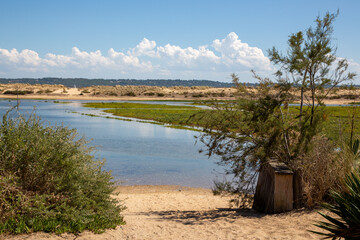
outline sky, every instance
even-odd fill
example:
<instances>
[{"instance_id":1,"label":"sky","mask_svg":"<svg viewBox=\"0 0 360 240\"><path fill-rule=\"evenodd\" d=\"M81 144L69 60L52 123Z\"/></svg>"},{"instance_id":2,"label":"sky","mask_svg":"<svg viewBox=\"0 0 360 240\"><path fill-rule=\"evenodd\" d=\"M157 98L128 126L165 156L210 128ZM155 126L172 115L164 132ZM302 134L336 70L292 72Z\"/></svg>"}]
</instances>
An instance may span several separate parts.
<instances>
[{"instance_id":1,"label":"sky","mask_svg":"<svg viewBox=\"0 0 360 240\"><path fill-rule=\"evenodd\" d=\"M333 44L337 47L337 57L348 59L351 71L360 73L360 0L304 0L300 1L284 0L220 1L206 0L163 0L126 0L70 0L0 0L0 78L14 78L71 77L121 79L202 79L231 82L231 73L237 74L242 82L256 82L251 73L252 68L261 76L271 77L275 70L267 55L267 50L274 46L286 54L288 35L312 27L317 16L323 17L326 12L334 13L339 9L340 13L334 24ZM354 83L360 84L359 76Z\"/></svg>"}]
</instances>

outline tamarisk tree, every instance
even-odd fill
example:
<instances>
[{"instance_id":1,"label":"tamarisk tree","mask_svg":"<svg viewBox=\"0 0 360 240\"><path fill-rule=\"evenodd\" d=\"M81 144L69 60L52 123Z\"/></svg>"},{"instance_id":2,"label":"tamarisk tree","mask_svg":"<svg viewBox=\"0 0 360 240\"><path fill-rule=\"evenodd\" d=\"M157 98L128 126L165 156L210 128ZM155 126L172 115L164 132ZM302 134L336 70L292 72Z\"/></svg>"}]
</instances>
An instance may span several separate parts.
<instances>
[{"instance_id":1,"label":"tamarisk tree","mask_svg":"<svg viewBox=\"0 0 360 240\"><path fill-rule=\"evenodd\" d=\"M247 98L237 76L233 74L233 80L244 98L239 98L235 103L225 104L214 104L212 114L208 114L203 118L209 118L200 139L206 146L206 152L209 156L215 154L222 156L219 165L225 166L226 171L233 179L215 183L216 192L221 193L245 194L251 192L248 186L253 187L259 168L271 158L275 158L289 166L295 172L294 191L294 207L303 207L303 181L302 166L305 164L298 160L304 157L310 150L315 137L320 133L319 125L324 119L321 113L324 99L332 92L337 85L353 79L356 74L347 72L348 66L347 60L336 57L336 47L332 45L333 23L338 14L327 13L322 20L319 16L315 22L315 26L291 35L288 41L289 48L287 54L283 55L274 47L268 51L270 59L274 64L280 66L275 75L277 80L273 81L269 78L261 78L254 72L254 77L259 80L258 94L257 98L253 99L253 91ZM293 99L290 89L300 86L300 105L299 112L294 114L294 111L289 109L288 105Z\"/></svg>"}]
</instances>

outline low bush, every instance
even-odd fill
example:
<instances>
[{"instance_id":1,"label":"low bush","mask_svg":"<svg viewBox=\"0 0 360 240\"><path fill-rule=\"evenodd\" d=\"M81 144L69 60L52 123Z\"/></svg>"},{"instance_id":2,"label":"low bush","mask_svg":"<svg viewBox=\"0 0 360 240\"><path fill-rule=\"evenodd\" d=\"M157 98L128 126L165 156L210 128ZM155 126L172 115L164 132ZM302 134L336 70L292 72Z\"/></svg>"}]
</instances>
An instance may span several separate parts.
<instances>
[{"instance_id":1,"label":"low bush","mask_svg":"<svg viewBox=\"0 0 360 240\"><path fill-rule=\"evenodd\" d=\"M200 97L204 97L206 96L202 93L198 93L196 94L192 94L192 97L196 98Z\"/></svg>"},{"instance_id":2,"label":"low bush","mask_svg":"<svg viewBox=\"0 0 360 240\"><path fill-rule=\"evenodd\" d=\"M114 92L109 92L107 93L106 94L106 95L111 96L118 96L118 94Z\"/></svg>"},{"instance_id":3,"label":"low bush","mask_svg":"<svg viewBox=\"0 0 360 240\"><path fill-rule=\"evenodd\" d=\"M100 232L107 228L114 228L118 225L124 223L121 213L123 207L111 196L114 190L111 173L103 170L104 161L95 160L91 153L93 149L86 146L86 140L78 137L75 129L69 129L63 126L50 126L39 119L36 115L32 114L27 118L13 110L4 115L0 128L0 233L22 233L40 231L61 233L66 232L79 232L86 229L96 232Z\"/></svg>"},{"instance_id":4,"label":"low bush","mask_svg":"<svg viewBox=\"0 0 360 240\"><path fill-rule=\"evenodd\" d=\"M322 136L317 136L312 139L310 148L306 154L299 156L297 161L295 161L291 167L294 169L301 169L303 181L305 200L305 205L310 208L315 207L325 199L331 189L342 189L343 187L341 183L344 178L349 172L352 166L352 161L344 157L346 150L339 151L336 145L326 137Z\"/></svg>"},{"instance_id":5,"label":"low bush","mask_svg":"<svg viewBox=\"0 0 360 240\"><path fill-rule=\"evenodd\" d=\"M133 92L131 91L126 93L123 95L128 96L135 97L137 95Z\"/></svg>"},{"instance_id":6,"label":"low bush","mask_svg":"<svg viewBox=\"0 0 360 240\"><path fill-rule=\"evenodd\" d=\"M33 92L34 91L26 90L8 90L6 91L2 94L15 95L21 95L32 94Z\"/></svg>"}]
</instances>

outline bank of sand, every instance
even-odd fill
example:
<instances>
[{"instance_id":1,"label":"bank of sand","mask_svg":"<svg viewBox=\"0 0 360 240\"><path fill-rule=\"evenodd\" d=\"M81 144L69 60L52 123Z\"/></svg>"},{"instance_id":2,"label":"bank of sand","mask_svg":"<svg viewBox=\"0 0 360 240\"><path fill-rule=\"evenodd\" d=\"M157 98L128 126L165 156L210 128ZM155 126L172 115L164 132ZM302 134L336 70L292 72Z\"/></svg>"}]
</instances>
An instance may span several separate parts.
<instances>
[{"instance_id":1,"label":"bank of sand","mask_svg":"<svg viewBox=\"0 0 360 240\"><path fill-rule=\"evenodd\" d=\"M0 235L0 239L18 240L23 239L32 240L45 239L68 240L72 239L83 240L145 239L143 240L196 239L202 240L209 239L292 239L319 239L319 236L311 233L306 230L319 230L311 224L318 220L322 220L317 212L295 211L287 213L268 215L257 213L251 209L237 210L229 208L228 199L213 195L209 189L181 187L177 186L122 186L117 189L121 193L117 196L127 207L123 214L127 224L101 234L94 234L90 232L84 232L77 236L70 234L63 234L59 236L53 234L37 233L25 235L9 236Z\"/></svg>"},{"instance_id":2,"label":"bank of sand","mask_svg":"<svg viewBox=\"0 0 360 240\"><path fill-rule=\"evenodd\" d=\"M36 94L36 93L24 95L16 95L0 94L0 99L32 99L55 100L87 100L94 101L92 100L103 101L163 101L174 100L181 101L204 100L210 100L214 99L214 97L204 97L201 98L188 96L187 98L182 95L176 94L172 97L168 96L160 97L154 96L150 96L152 97L142 95L132 96L111 96L105 95L81 94L81 90L77 88L66 88L66 92L63 92L62 87L48 94ZM338 105L347 104L359 100L355 100L340 98L334 99L325 99L324 103L328 105ZM212 92L219 91L223 88L210 88L206 90L202 90L202 92ZM228 97L215 97L217 100L232 100L236 97ZM360 95L360 89L355 94L358 98ZM57 85L48 85L53 87L54 89L59 88ZM10 85L9 90L15 90L15 88ZM163 90L169 91L168 87ZM193 93L197 93L201 90L196 90L198 91ZM229 91L229 88L224 89ZM41 89L44 90L45 86ZM235 91L233 88L231 91ZM25 88L23 89L20 90L26 90ZM348 93L348 92L341 93Z\"/></svg>"}]
</instances>

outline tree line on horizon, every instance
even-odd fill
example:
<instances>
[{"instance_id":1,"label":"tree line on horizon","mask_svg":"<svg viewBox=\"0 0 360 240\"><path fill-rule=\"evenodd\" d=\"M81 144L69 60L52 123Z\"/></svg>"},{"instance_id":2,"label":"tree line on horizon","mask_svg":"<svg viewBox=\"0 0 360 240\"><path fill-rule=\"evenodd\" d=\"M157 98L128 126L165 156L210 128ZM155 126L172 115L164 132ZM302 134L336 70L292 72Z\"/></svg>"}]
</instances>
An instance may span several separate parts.
<instances>
[{"instance_id":1,"label":"tree line on horizon","mask_svg":"<svg viewBox=\"0 0 360 240\"><path fill-rule=\"evenodd\" d=\"M49 77L45 78L0 78L0 84L15 84L13 83L30 84L32 85L37 84L62 85L69 87L73 87L75 86L79 88L94 86L114 86L118 85L123 86L150 86L167 87L182 86L187 87L200 86L204 86L218 88L226 88L235 87L234 82L224 82L209 80L198 80L194 79L192 80L170 79L99 79L77 78L52 78ZM241 82L244 86L254 87L258 86L258 83ZM360 85L352 84L352 86L344 84L345 87L353 87L360 88ZM331 87L324 84L324 88ZM295 84L294 87L301 87Z\"/></svg>"},{"instance_id":2,"label":"tree line on horizon","mask_svg":"<svg viewBox=\"0 0 360 240\"><path fill-rule=\"evenodd\" d=\"M0 84L22 83L25 84L46 84L55 85L59 84L63 85L67 87L87 87L99 85L104 86L114 86L119 85L123 86L128 85L132 85L137 86L141 85L148 86L161 86L165 87L182 86L190 87L195 86L206 86L219 88L228 87L234 87L234 84L231 82L225 82L206 80L199 80L161 79L148 79L144 80L132 79L98 79L76 78L0 78ZM256 84L251 83L247 83L248 86L252 86Z\"/></svg>"}]
</instances>

